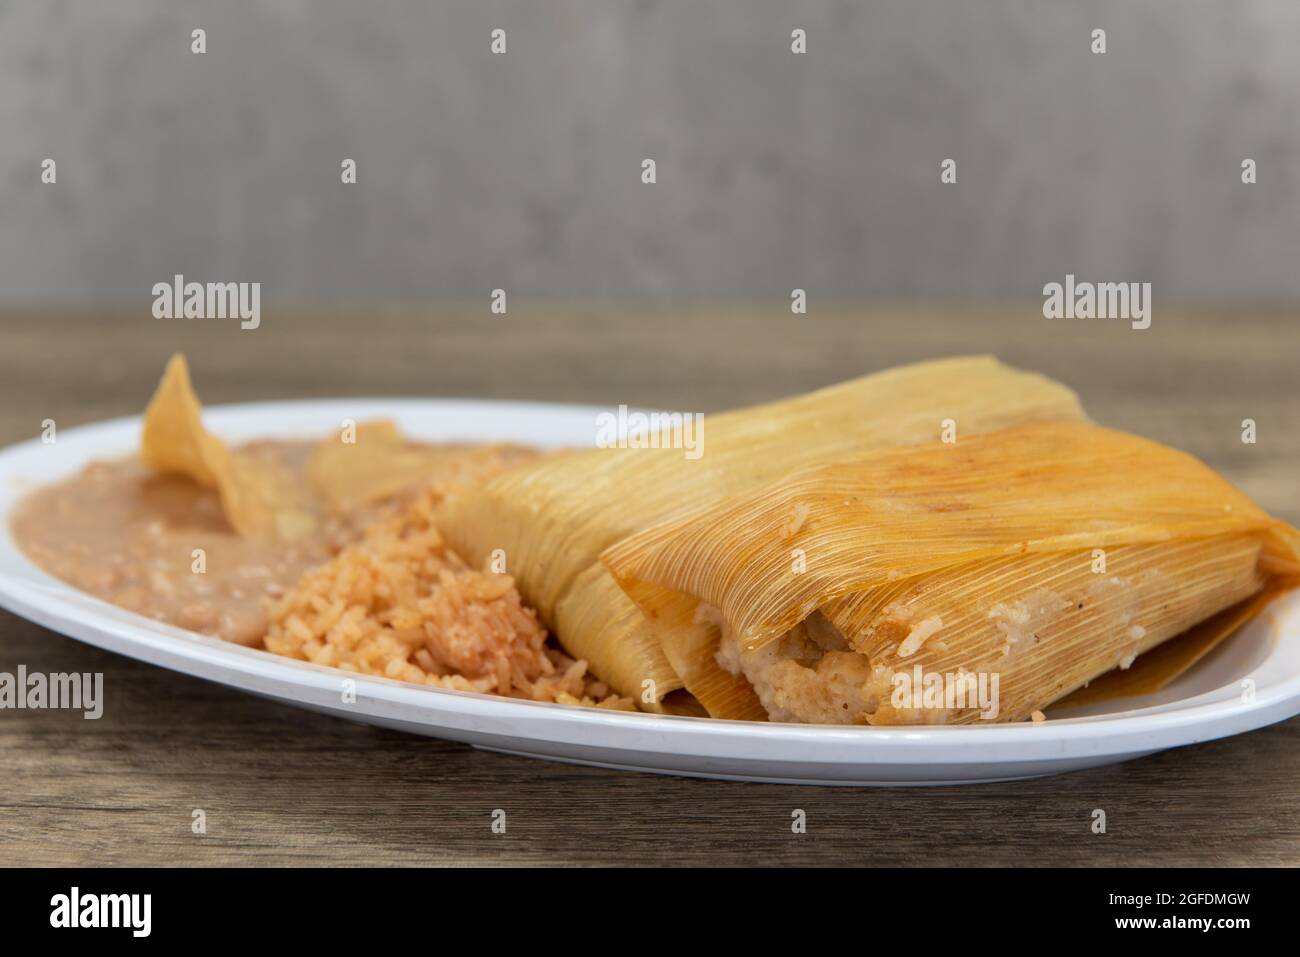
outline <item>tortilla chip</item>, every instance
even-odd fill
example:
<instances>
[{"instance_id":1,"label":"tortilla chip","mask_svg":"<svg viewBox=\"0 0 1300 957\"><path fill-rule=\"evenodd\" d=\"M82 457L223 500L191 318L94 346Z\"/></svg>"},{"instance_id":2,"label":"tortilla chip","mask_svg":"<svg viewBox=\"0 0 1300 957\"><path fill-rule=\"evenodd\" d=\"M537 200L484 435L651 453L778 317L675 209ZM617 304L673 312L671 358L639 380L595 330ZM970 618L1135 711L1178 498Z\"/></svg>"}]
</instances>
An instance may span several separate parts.
<instances>
[{"instance_id":1,"label":"tortilla chip","mask_svg":"<svg viewBox=\"0 0 1300 957\"><path fill-rule=\"evenodd\" d=\"M335 436L320 443L313 451L306 468L307 478L317 493L336 511L380 501L429 481L431 476L439 476L443 481L468 482L486 479L514 459L516 451L520 456L532 454L524 450L502 445L486 446L449 445L431 446L408 442L391 420L376 420L341 429Z\"/></svg>"},{"instance_id":2,"label":"tortilla chip","mask_svg":"<svg viewBox=\"0 0 1300 957\"><path fill-rule=\"evenodd\" d=\"M379 420L343 428L333 438L322 441L313 451L306 468L306 476L317 492L335 509L382 499L413 483L409 472L420 472L424 458L420 451L412 449L408 455L405 451L405 442L395 424L389 420Z\"/></svg>"},{"instance_id":3,"label":"tortilla chip","mask_svg":"<svg viewBox=\"0 0 1300 957\"><path fill-rule=\"evenodd\" d=\"M146 465L160 472L182 474L207 487L217 487L229 480L231 471L230 453L220 440L206 432L201 421L201 406L191 384L187 363L183 355L177 353L169 361L161 381L145 412L142 437L141 456Z\"/></svg>"},{"instance_id":4,"label":"tortilla chip","mask_svg":"<svg viewBox=\"0 0 1300 957\"><path fill-rule=\"evenodd\" d=\"M141 453L144 464L160 472L184 475L205 486L217 489L225 516L238 534L252 538L290 541L301 537L316 528L316 516L288 469L228 449L222 441L206 431L201 420L201 405L193 389L185 357L178 353L172 357L144 416Z\"/></svg>"}]
</instances>

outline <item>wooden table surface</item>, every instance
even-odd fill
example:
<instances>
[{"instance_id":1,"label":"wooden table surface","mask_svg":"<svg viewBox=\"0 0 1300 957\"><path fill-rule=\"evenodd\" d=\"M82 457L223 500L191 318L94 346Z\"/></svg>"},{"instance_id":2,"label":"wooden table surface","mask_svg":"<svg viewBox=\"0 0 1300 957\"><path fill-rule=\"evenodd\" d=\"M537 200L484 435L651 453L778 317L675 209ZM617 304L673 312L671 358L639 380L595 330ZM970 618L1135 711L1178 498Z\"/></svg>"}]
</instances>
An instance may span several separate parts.
<instances>
[{"instance_id":1,"label":"wooden table surface","mask_svg":"<svg viewBox=\"0 0 1300 957\"><path fill-rule=\"evenodd\" d=\"M59 711L0 711L0 865L463 864L912 865L1298 864L1300 857L1300 718L1236 737L1091 771L1026 782L934 789L825 789L703 781L574 767L509 757L322 717L108 654L0 612L0 671L103 671L107 709L97 722ZM529 305L512 299L508 316L491 316L486 308L264 309L261 329L241 332L232 322L154 320L147 309L0 311L0 444L33 437L46 417L65 427L141 410L170 351L185 349L205 402L371 395L466 396L584 401L710 411L808 389L894 364L942 355L987 351L1075 386L1095 419L1178 445L1206 459L1278 515L1300 522L1300 313L1283 309L1181 310L1157 304L1151 329L1137 332L1118 322L1044 321L1037 303L979 310L936 305L821 309L793 318L780 303L741 309ZM1090 833L1092 809L1107 811L1108 833ZM1259 424L1256 445L1239 440L1245 417ZM790 833L794 808L807 811L807 834ZM507 834L491 833L491 812L506 809ZM195 808L206 812L207 834L190 831Z\"/></svg>"}]
</instances>

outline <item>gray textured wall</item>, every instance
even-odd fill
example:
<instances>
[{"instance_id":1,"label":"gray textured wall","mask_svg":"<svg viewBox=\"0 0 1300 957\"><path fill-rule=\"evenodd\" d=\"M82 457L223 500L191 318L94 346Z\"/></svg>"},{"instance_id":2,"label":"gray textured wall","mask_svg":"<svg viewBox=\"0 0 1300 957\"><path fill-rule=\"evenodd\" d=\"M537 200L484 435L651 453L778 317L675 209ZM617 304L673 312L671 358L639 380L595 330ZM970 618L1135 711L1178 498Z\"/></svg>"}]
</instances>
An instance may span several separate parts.
<instances>
[{"instance_id":1,"label":"gray textured wall","mask_svg":"<svg viewBox=\"0 0 1300 957\"><path fill-rule=\"evenodd\" d=\"M1043 283L1072 271L1084 278L1151 281L1162 300L1300 300L1300 3L1290 0L1243 2L812 2L525 0L460 3L118 0L0 2L0 302L150 300L150 285L180 271L191 279L261 281L267 301L481 299L496 285L521 298L765 299L801 285L821 300L888 297L1038 298ZM487 36L496 25L508 30L508 54L491 56ZM807 55L789 53L789 31L799 25L810 35ZM1089 53L1089 30L1107 28L1109 53ZM641 158L657 159L659 184L639 183ZM1240 184L1241 158L1258 160L1259 184ZM342 158L359 161L359 184L339 183ZM942 158L958 160L958 184L939 184ZM42 158L58 160L58 184L39 183ZM188 51L193 26L208 30L208 53Z\"/></svg>"}]
</instances>

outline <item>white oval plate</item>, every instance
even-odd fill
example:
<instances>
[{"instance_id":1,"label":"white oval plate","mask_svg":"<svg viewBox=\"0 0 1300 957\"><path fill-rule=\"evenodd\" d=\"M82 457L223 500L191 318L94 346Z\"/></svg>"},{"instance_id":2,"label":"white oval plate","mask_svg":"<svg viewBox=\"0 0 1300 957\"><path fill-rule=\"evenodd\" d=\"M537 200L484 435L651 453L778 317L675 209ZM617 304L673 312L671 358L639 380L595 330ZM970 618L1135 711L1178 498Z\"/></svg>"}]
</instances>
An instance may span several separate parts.
<instances>
[{"instance_id":1,"label":"white oval plate","mask_svg":"<svg viewBox=\"0 0 1300 957\"><path fill-rule=\"evenodd\" d=\"M267 697L340 717L516 754L615 768L728 779L832 785L916 785L962 783L1030 777L1105 764L1254 729L1300 713L1300 603L1294 595L1276 603L1258 620L1159 695L1053 713L1049 722L965 727L854 728L752 723L612 712L442 690L350 674L222 642L135 615L79 592L47 575L26 559L13 540L7 519L22 494L40 484L73 474L94 459L125 456L138 447L138 417L61 431L53 445L34 440L0 450L0 605L41 625L101 648ZM244 404L207 409L204 422L225 439L314 437L329 434L345 419L394 418L406 434L430 440L510 440L542 447L585 446L594 442L597 408L529 403L392 399ZM343 703L343 677L356 681L356 702Z\"/></svg>"}]
</instances>

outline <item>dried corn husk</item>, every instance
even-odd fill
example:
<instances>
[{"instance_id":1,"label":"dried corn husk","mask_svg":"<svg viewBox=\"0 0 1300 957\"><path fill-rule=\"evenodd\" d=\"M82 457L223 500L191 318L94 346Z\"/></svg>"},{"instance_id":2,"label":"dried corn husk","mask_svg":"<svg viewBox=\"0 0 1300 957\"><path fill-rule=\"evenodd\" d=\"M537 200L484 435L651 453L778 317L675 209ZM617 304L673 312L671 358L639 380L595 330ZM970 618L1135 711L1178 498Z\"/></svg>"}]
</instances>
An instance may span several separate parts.
<instances>
[{"instance_id":1,"label":"dried corn husk","mask_svg":"<svg viewBox=\"0 0 1300 957\"><path fill-rule=\"evenodd\" d=\"M1086 684L1055 703L1059 707L1071 707L1156 693L1166 687L1257 616L1278 596L1288 590L1289 584L1284 578L1280 587L1267 587L1244 601L1225 609L1194 626L1184 633L1144 654L1129 668L1117 668Z\"/></svg>"},{"instance_id":2,"label":"dried corn husk","mask_svg":"<svg viewBox=\"0 0 1300 957\"><path fill-rule=\"evenodd\" d=\"M1001 721L1022 718L1178 633L1264 589L1285 586L1300 575L1300 536L1191 456L1140 438L1080 422L1028 424L946 443L892 449L800 470L777 483L631 537L604 552L604 563L647 615L678 619L693 601L715 608L741 653L753 653L797 628L816 611L835 626L848 648L825 656L838 681L855 668L851 683L862 694L851 717L876 723L978 720L973 710L919 712L891 704L888 693L896 674L919 664L927 673L995 670L1001 675Z\"/></svg>"}]
</instances>

